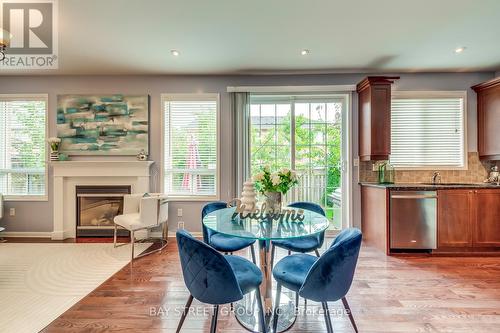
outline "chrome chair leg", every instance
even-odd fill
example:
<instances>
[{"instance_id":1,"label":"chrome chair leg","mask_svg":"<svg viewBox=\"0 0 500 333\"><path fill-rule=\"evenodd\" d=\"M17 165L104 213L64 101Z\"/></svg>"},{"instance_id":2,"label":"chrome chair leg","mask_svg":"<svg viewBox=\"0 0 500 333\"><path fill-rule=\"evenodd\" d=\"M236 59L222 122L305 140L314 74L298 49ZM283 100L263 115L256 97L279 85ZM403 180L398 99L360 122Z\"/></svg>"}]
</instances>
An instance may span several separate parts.
<instances>
[{"instance_id":1,"label":"chrome chair leg","mask_svg":"<svg viewBox=\"0 0 500 333\"><path fill-rule=\"evenodd\" d=\"M219 305L214 305L214 312L212 317L211 328L210 332L212 333L216 333L217 320L218 316L219 309Z\"/></svg>"},{"instance_id":2,"label":"chrome chair leg","mask_svg":"<svg viewBox=\"0 0 500 333\"><path fill-rule=\"evenodd\" d=\"M252 244L251 247L251 254L253 263L256 264L256 258L254 244Z\"/></svg>"},{"instance_id":3,"label":"chrome chair leg","mask_svg":"<svg viewBox=\"0 0 500 333\"><path fill-rule=\"evenodd\" d=\"M275 248L274 244L272 244L271 249L271 260L270 265L271 263L271 270L274 266L274 260L275 252Z\"/></svg>"},{"instance_id":4,"label":"chrome chair leg","mask_svg":"<svg viewBox=\"0 0 500 333\"><path fill-rule=\"evenodd\" d=\"M277 332L278 319L280 310L279 311L280 299L281 290L282 288L280 283L278 283L277 286L276 297L274 310L273 323L273 332Z\"/></svg>"},{"instance_id":5,"label":"chrome chair leg","mask_svg":"<svg viewBox=\"0 0 500 333\"><path fill-rule=\"evenodd\" d=\"M118 225L114 224L114 236L113 240L114 248L116 248L117 244L117 226Z\"/></svg>"},{"instance_id":6,"label":"chrome chair leg","mask_svg":"<svg viewBox=\"0 0 500 333\"><path fill-rule=\"evenodd\" d=\"M181 329L187 315L191 306L191 304L193 300L193 296L191 295L190 295L185 306L177 328L176 333L179 333Z\"/></svg>"},{"instance_id":7,"label":"chrome chair leg","mask_svg":"<svg viewBox=\"0 0 500 333\"><path fill-rule=\"evenodd\" d=\"M342 298L342 302L344 306L344 307L348 313L349 318L354 329L356 333L358 333L358 330L356 324L354 320L353 315L346 298L344 297Z\"/></svg>"},{"instance_id":8,"label":"chrome chair leg","mask_svg":"<svg viewBox=\"0 0 500 333\"><path fill-rule=\"evenodd\" d=\"M131 238L130 236L131 240L130 239L131 243L131 260L135 259L134 258L134 248L135 238L134 231L131 231Z\"/></svg>"},{"instance_id":9,"label":"chrome chair leg","mask_svg":"<svg viewBox=\"0 0 500 333\"><path fill-rule=\"evenodd\" d=\"M325 319L327 330L328 333L333 333L333 329L332 325L329 311L328 306L326 302L322 302L322 305L324 312Z\"/></svg>"},{"instance_id":10,"label":"chrome chair leg","mask_svg":"<svg viewBox=\"0 0 500 333\"><path fill-rule=\"evenodd\" d=\"M259 316L260 322L261 332L265 333L267 332L266 327L265 317L265 313L263 308L262 299L259 286L256 289L256 293L257 303L259 310Z\"/></svg>"}]
</instances>

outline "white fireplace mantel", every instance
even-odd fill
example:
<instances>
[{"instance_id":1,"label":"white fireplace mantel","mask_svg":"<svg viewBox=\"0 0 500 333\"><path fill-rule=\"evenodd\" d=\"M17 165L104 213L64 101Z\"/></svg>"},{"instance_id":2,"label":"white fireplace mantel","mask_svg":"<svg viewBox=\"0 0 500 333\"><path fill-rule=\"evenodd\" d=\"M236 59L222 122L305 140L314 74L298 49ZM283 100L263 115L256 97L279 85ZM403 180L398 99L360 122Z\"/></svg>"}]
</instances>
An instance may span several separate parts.
<instances>
[{"instance_id":1,"label":"white fireplace mantel","mask_svg":"<svg viewBox=\"0 0 500 333\"><path fill-rule=\"evenodd\" d=\"M151 161L102 161L94 160L92 161L65 161L51 162L53 173L53 191L54 195L53 208L53 227L52 240L59 240L76 237L76 186L81 185L130 185L132 193L140 193L149 191L150 166L155 162Z\"/></svg>"}]
</instances>

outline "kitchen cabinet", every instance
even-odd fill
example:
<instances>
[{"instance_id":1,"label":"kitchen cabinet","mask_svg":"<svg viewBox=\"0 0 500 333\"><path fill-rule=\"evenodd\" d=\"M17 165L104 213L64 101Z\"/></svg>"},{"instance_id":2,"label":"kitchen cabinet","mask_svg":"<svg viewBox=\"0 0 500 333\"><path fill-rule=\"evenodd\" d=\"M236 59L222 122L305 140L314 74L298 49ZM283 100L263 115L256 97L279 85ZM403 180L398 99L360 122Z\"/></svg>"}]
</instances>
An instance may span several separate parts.
<instances>
[{"instance_id":1,"label":"kitchen cabinet","mask_svg":"<svg viewBox=\"0 0 500 333\"><path fill-rule=\"evenodd\" d=\"M391 150L391 86L394 81L400 78L395 76L368 76L357 85L358 101L359 137L359 157L361 161L378 160L388 160Z\"/></svg>"},{"instance_id":2,"label":"kitchen cabinet","mask_svg":"<svg viewBox=\"0 0 500 333\"><path fill-rule=\"evenodd\" d=\"M442 250L448 248L462 248L475 249L500 247L500 190L492 189L482 189L460 190L438 190L438 249Z\"/></svg>"},{"instance_id":3,"label":"kitchen cabinet","mask_svg":"<svg viewBox=\"0 0 500 333\"><path fill-rule=\"evenodd\" d=\"M472 88L477 94L477 113L478 135L478 148L480 160L500 160L500 141L498 138L498 133L500 121L500 77L474 86Z\"/></svg>"},{"instance_id":4,"label":"kitchen cabinet","mask_svg":"<svg viewBox=\"0 0 500 333\"><path fill-rule=\"evenodd\" d=\"M474 192L475 200L475 206L473 238L473 245L476 247L500 247L500 190L477 190Z\"/></svg>"},{"instance_id":5,"label":"kitchen cabinet","mask_svg":"<svg viewBox=\"0 0 500 333\"><path fill-rule=\"evenodd\" d=\"M387 184L361 183L361 226L364 244L378 248L386 254L391 255L405 251L405 249L391 247L392 242L392 221L391 214L394 209L392 198L396 196L408 195L411 191L437 191L437 249L432 249L431 254L440 255L500 255L500 187L492 185L481 184L476 187L456 185L456 186L445 185ZM415 213L408 211L408 214L422 214L423 210ZM401 218L403 222L405 217L403 208ZM411 221L410 216L406 221Z\"/></svg>"},{"instance_id":6,"label":"kitchen cabinet","mask_svg":"<svg viewBox=\"0 0 500 333\"><path fill-rule=\"evenodd\" d=\"M471 191L467 190L440 190L438 193L438 247L470 247L472 244L472 227L470 221L473 216L473 212L471 208Z\"/></svg>"}]
</instances>

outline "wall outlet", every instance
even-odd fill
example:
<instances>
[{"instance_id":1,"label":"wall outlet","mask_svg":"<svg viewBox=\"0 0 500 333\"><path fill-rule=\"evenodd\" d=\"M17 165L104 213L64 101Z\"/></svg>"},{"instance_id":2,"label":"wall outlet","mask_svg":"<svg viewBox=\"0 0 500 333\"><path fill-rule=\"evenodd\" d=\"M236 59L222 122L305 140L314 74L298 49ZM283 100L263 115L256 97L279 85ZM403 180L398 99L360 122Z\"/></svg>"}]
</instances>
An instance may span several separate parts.
<instances>
[{"instance_id":1,"label":"wall outlet","mask_svg":"<svg viewBox=\"0 0 500 333\"><path fill-rule=\"evenodd\" d=\"M182 217L183 215L183 209L182 208L178 208L177 211L177 215L178 217Z\"/></svg>"},{"instance_id":2,"label":"wall outlet","mask_svg":"<svg viewBox=\"0 0 500 333\"><path fill-rule=\"evenodd\" d=\"M15 216L16 215L16 211L15 208L10 208L9 213L10 216Z\"/></svg>"},{"instance_id":3,"label":"wall outlet","mask_svg":"<svg viewBox=\"0 0 500 333\"><path fill-rule=\"evenodd\" d=\"M354 167L358 167L359 165L359 158L354 158L353 161L353 165Z\"/></svg>"},{"instance_id":4,"label":"wall outlet","mask_svg":"<svg viewBox=\"0 0 500 333\"><path fill-rule=\"evenodd\" d=\"M184 222L183 221L179 221L178 224L178 229L184 229Z\"/></svg>"}]
</instances>

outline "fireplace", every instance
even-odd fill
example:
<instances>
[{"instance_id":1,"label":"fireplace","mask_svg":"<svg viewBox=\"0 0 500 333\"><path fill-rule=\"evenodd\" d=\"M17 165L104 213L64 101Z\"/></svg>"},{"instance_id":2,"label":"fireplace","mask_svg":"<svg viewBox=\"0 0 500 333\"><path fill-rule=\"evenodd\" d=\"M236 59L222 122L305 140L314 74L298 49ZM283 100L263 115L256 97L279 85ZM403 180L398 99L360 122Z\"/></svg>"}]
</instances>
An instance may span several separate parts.
<instances>
[{"instance_id":1,"label":"fireplace","mask_svg":"<svg viewBox=\"0 0 500 333\"><path fill-rule=\"evenodd\" d=\"M125 185L116 185L108 186L104 185L94 186L80 186L76 185L76 237L109 237L113 236L114 223L113 222L114 217L123 213L123 195L131 193L131 186ZM118 236L130 236L127 230L118 229Z\"/></svg>"}]
</instances>

